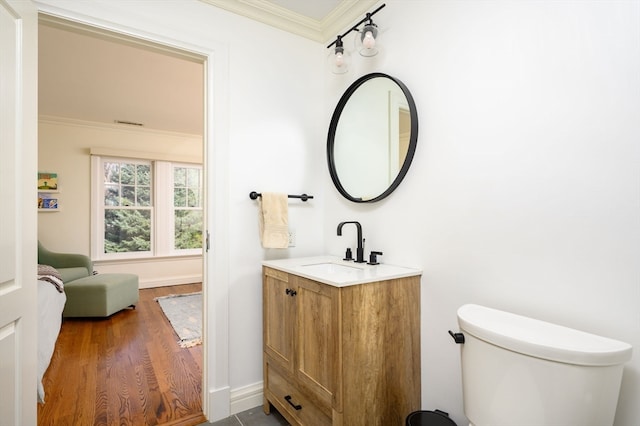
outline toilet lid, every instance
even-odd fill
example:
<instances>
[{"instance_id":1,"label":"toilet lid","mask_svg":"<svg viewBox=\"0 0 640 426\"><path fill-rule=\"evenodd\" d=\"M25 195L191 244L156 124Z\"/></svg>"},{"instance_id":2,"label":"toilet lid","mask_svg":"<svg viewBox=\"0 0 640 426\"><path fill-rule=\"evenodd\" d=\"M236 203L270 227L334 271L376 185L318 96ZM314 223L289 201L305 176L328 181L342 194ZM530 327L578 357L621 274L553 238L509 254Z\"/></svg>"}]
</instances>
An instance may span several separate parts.
<instances>
[{"instance_id":1,"label":"toilet lid","mask_svg":"<svg viewBox=\"0 0 640 426\"><path fill-rule=\"evenodd\" d=\"M465 332L477 338L493 344L519 353L549 360L571 364L601 366L623 364L631 359L632 347L626 343L573 329L526 317L477 305L469 304L458 308L458 320L460 328Z\"/></svg>"}]
</instances>

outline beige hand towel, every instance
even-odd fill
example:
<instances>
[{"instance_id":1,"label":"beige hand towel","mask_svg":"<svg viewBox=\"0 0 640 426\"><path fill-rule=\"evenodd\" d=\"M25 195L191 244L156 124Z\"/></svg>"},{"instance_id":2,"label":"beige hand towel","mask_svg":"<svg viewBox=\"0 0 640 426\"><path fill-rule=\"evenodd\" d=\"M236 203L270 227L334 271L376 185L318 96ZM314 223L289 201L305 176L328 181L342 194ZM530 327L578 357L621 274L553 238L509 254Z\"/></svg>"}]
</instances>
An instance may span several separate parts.
<instances>
[{"instance_id":1,"label":"beige hand towel","mask_svg":"<svg viewBox=\"0 0 640 426\"><path fill-rule=\"evenodd\" d=\"M288 248L288 198L287 194L273 193L264 193L258 198L258 202L260 211L259 213L260 237L263 248Z\"/></svg>"}]
</instances>

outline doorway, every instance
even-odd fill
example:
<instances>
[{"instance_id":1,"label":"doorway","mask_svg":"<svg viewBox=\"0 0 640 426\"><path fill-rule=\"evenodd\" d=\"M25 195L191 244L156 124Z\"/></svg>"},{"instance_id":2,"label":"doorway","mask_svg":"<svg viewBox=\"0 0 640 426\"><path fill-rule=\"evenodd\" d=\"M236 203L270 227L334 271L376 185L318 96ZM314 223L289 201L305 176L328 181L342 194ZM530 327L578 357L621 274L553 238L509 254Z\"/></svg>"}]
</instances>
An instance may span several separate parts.
<instances>
[{"instance_id":1,"label":"doorway","mask_svg":"<svg viewBox=\"0 0 640 426\"><path fill-rule=\"evenodd\" d=\"M137 48L146 53L152 52L183 61L199 63L202 69L201 76L201 97L197 102L201 110L200 127L202 161L205 178L204 189L204 220L203 239L207 238L208 233L207 229L215 230L216 226L213 220L213 211L208 208L216 197L216 193L207 189L213 187L214 175L210 169L211 163L207 154L210 150L207 146L209 135L206 131L207 116L211 116L210 109L214 102L205 92L212 86L212 75L211 52L204 51L199 54L183 47L165 43L160 36L153 38L138 38L118 32L118 28L102 29L92 26L90 22L84 23L53 17L45 14L40 14L40 24L72 32L76 35L82 35L113 43L120 43L125 46ZM206 308L208 299L207 276L215 274L217 260L205 252L200 263L202 274L202 286L204 295L203 318L204 325L203 329L204 351L202 383L203 392L202 399L202 405L205 416L210 417L208 400L207 351L208 345L214 345L213 336L226 334L214 333L207 334L208 325L213 322L208 320L209 316ZM124 118L123 126L137 126L142 123ZM78 83L91 83L91 77L85 74L83 78L79 78ZM162 125L149 125L149 127L161 127L170 121L162 120ZM73 120L75 118L67 115L66 119ZM170 133L168 128L159 129ZM220 371L220 368L214 368L213 371ZM117 123L108 123L113 127ZM221 347L226 348L224 341ZM105 61L105 67L110 62ZM70 45L66 49L73 49ZM64 112L69 115L69 110ZM148 77L153 78L154 74Z\"/></svg>"}]
</instances>

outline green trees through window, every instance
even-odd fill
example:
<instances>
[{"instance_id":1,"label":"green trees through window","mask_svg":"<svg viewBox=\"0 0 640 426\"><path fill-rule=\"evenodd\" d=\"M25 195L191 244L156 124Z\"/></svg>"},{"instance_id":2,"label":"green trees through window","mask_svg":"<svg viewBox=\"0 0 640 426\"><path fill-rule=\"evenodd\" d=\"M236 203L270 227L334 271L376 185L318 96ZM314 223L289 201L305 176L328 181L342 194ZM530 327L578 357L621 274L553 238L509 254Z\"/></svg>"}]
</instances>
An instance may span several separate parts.
<instances>
[{"instance_id":1,"label":"green trees through window","mask_svg":"<svg viewBox=\"0 0 640 426\"><path fill-rule=\"evenodd\" d=\"M179 253L181 251L202 249L203 241L203 203L202 170L201 166L124 159L102 159L103 191L102 198L103 202L104 233L103 248L105 254L148 253L154 256L154 241L163 243L170 246L155 248L163 254Z\"/></svg>"},{"instance_id":2,"label":"green trees through window","mask_svg":"<svg viewBox=\"0 0 640 426\"><path fill-rule=\"evenodd\" d=\"M152 210L151 187L151 163L145 163L141 164L122 162L104 162L104 218L105 224L104 253L135 252L145 252L151 250L151 216Z\"/></svg>"},{"instance_id":3,"label":"green trees through window","mask_svg":"<svg viewBox=\"0 0 640 426\"><path fill-rule=\"evenodd\" d=\"M203 221L202 212L201 170L198 168L174 167L174 249L192 249L202 247L202 225Z\"/></svg>"}]
</instances>

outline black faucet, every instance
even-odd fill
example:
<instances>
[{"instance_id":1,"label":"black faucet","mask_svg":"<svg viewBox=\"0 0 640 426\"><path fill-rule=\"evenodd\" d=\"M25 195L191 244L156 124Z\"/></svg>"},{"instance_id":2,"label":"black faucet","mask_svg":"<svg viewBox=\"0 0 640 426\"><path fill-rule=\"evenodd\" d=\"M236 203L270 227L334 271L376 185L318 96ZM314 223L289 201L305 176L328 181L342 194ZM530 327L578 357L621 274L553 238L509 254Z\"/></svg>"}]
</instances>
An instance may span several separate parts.
<instances>
[{"instance_id":1,"label":"black faucet","mask_svg":"<svg viewBox=\"0 0 640 426\"><path fill-rule=\"evenodd\" d=\"M365 263L364 256L364 240L362 236L362 227L360 223L356 221L345 221L347 222L342 222L338 224L337 231L337 235L340 236L342 235L342 229L343 225L351 223L356 225L357 230L357 241L356 258L355 263Z\"/></svg>"}]
</instances>

